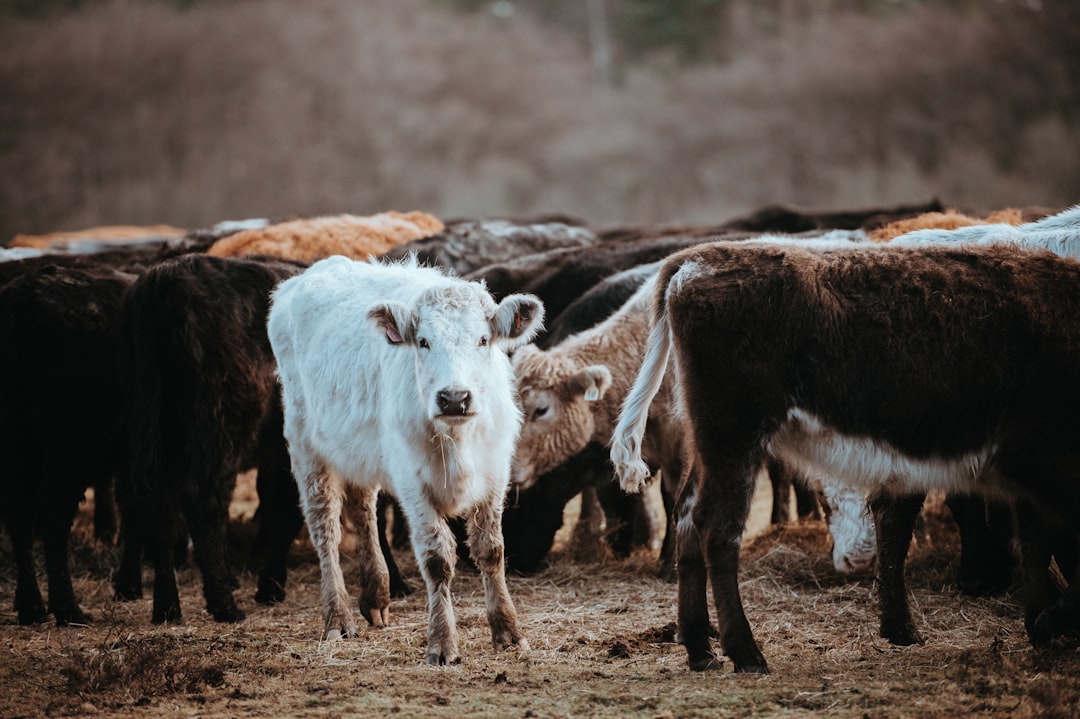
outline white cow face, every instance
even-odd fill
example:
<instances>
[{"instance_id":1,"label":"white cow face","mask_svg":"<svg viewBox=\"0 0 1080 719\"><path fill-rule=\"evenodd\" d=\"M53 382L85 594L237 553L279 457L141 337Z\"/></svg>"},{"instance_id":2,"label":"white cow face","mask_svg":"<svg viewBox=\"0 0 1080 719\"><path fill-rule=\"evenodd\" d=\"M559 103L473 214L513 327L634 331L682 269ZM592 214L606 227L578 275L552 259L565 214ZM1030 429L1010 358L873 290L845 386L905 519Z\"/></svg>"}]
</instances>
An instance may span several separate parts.
<instances>
[{"instance_id":1,"label":"white cow face","mask_svg":"<svg viewBox=\"0 0 1080 719\"><path fill-rule=\"evenodd\" d=\"M542 325L543 307L537 298L527 295L511 295L497 305L486 290L478 283L457 282L426 292L411 308L399 302L388 301L373 308L368 314L390 343L403 349L402 362L412 361L415 369L416 386L427 417L432 422L448 427L463 425L488 410L488 400L499 401L499 392L509 396L510 389L506 379L506 351L531 340Z\"/></svg>"},{"instance_id":2,"label":"white cow face","mask_svg":"<svg viewBox=\"0 0 1080 719\"><path fill-rule=\"evenodd\" d=\"M528 488L543 474L553 469L584 449L596 432L594 413L597 403L606 393L612 384L612 376L607 367L602 365L579 366L569 359L559 357L530 346L517 351L512 359L524 421L520 433L511 472L511 482L521 488Z\"/></svg>"},{"instance_id":3,"label":"white cow face","mask_svg":"<svg viewBox=\"0 0 1080 719\"><path fill-rule=\"evenodd\" d=\"M876 570L877 557L875 525L867 505L867 498L864 492L830 480L822 480L822 503L833 542L832 558L836 571L842 575L870 573Z\"/></svg>"}]
</instances>

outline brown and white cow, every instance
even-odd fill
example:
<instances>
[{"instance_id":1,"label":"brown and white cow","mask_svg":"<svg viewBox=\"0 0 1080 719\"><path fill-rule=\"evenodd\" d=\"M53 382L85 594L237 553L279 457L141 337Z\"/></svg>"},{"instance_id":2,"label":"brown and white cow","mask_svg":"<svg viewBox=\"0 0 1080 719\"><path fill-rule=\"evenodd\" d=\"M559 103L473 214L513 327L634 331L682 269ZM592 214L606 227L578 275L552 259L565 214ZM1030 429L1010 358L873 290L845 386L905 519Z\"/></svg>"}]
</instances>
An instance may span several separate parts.
<instances>
[{"instance_id":1,"label":"brown and white cow","mask_svg":"<svg viewBox=\"0 0 1080 719\"><path fill-rule=\"evenodd\" d=\"M1080 393L1080 262L1010 246L963 247L890 247L808 251L791 246L716 244L696 247L671 257L660 271L647 356L622 412L612 443L612 459L624 490L640 492L650 472L639 456L650 404L663 382L672 350L678 380L677 395L688 436L690 467L676 503L680 635L693 670L719 665L709 645L706 583L712 587L723 649L739 672L768 671L742 607L737 578L739 542L751 500L753 474L769 454L872 491L880 550L881 634L896 645L921 641L908 609L902 571L911 530L925 493L930 488L1008 498L1016 502L1025 569L1026 627L1034 644L1075 629L1079 581L1058 604L1047 580L1049 528L1067 531L1076 542L1075 518L1080 506L1080 445L1076 441L1075 411Z\"/></svg>"}]
</instances>

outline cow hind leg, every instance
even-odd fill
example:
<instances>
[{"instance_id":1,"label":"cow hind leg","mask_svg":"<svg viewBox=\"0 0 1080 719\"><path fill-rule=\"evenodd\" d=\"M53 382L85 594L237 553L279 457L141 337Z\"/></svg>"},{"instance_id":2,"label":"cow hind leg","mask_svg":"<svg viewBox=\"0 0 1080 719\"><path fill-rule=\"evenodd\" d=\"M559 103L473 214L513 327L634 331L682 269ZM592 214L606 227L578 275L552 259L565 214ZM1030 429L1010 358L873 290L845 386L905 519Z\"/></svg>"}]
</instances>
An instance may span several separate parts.
<instances>
[{"instance_id":1,"label":"cow hind leg","mask_svg":"<svg viewBox=\"0 0 1080 719\"><path fill-rule=\"evenodd\" d=\"M1054 532L1046 516L1030 503L1020 501L1015 506L1017 532L1020 548L1025 600L1025 626L1031 643L1037 647L1047 646L1060 637L1080 635L1080 574L1076 570L1075 556L1077 540L1075 534ZM1057 554L1059 559L1059 568L1064 568L1069 587L1062 593L1050 577L1050 562Z\"/></svg>"},{"instance_id":2,"label":"cow hind leg","mask_svg":"<svg viewBox=\"0 0 1080 719\"><path fill-rule=\"evenodd\" d=\"M17 614L18 625L26 625L40 623L46 620L48 614L40 592L32 553L33 539L33 529L30 512L21 517L10 517L7 523L16 563L17 575L14 607Z\"/></svg>"},{"instance_id":3,"label":"cow hind leg","mask_svg":"<svg viewBox=\"0 0 1080 719\"><path fill-rule=\"evenodd\" d=\"M259 496L259 526L256 542L256 551L262 555L255 599L259 604L272 604L284 601L286 594L285 590L288 552L303 524L303 517L296 483L288 469L288 455L282 439L279 449L266 461L260 462L257 477L257 489Z\"/></svg>"},{"instance_id":4,"label":"cow hind leg","mask_svg":"<svg viewBox=\"0 0 1080 719\"><path fill-rule=\"evenodd\" d=\"M389 573L389 586L391 598L403 598L411 594L413 589L403 578L393 556L390 542L387 535L387 510L391 508L391 503L395 509L397 504L392 502L390 495L380 492L377 505L377 522L379 546ZM401 525L406 524L402 513L401 514ZM395 526L398 521L395 515ZM407 528L406 530L406 545L407 543Z\"/></svg>"},{"instance_id":5,"label":"cow hind leg","mask_svg":"<svg viewBox=\"0 0 1080 719\"><path fill-rule=\"evenodd\" d=\"M158 496L151 500L153 506L147 524L154 568L152 624L174 623L181 619L182 614L175 574L174 540L175 534L175 513L164 497ZM167 493L166 489L162 488L162 494Z\"/></svg>"},{"instance_id":6,"label":"cow hind leg","mask_svg":"<svg viewBox=\"0 0 1080 719\"><path fill-rule=\"evenodd\" d=\"M519 629L516 610L508 590L505 577L504 546L501 524L501 502L492 502L477 507L469 517L468 526L468 544L472 558L481 572L485 593L487 616L494 648L499 651L515 645L525 651L529 650L528 643Z\"/></svg>"},{"instance_id":7,"label":"cow hind leg","mask_svg":"<svg viewBox=\"0 0 1080 719\"><path fill-rule=\"evenodd\" d=\"M720 668L721 663L711 649L709 637L709 616L707 600L707 572L699 534L693 519L696 495L696 475L690 473L684 480L678 494L673 514L675 530L674 539L674 550L678 555L674 566L677 570L678 640L687 650L690 669L696 671Z\"/></svg>"},{"instance_id":8,"label":"cow hind leg","mask_svg":"<svg viewBox=\"0 0 1080 719\"><path fill-rule=\"evenodd\" d=\"M738 582L738 564L741 539L750 507L758 462L753 462L741 467L736 466L705 474L698 486L699 497L693 515L700 536L717 615L719 631L724 652L733 661L735 672L750 673L768 673L767 663L754 638L743 608Z\"/></svg>"},{"instance_id":9,"label":"cow hind leg","mask_svg":"<svg viewBox=\"0 0 1080 719\"><path fill-rule=\"evenodd\" d=\"M244 614L237 606L232 593L233 579L226 564L225 552L228 517L228 503L235 480L235 473L228 472L224 474L211 475L206 484L202 484L196 493L184 492L181 499L184 516L187 522L194 550L194 556L203 578L203 590L207 611L219 622L236 622L244 619Z\"/></svg>"},{"instance_id":10,"label":"cow hind leg","mask_svg":"<svg viewBox=\"0 0 1080 719\"><path fill-rule=\"evenodd\" d=\"M897 497L879 493L870 499L870 507L874 517L878 543L879 567L880 635L895 645L910 645L924 642L912 620L904 577L904 567L914 527L925 498L925 494L908 495Z\"/></svg>"},{"instance_id":11,"label":"cow hind leg","mask_svg":"<svg viewBox=\"0 0 1080 719\"><path fill-rule=\"evenodd\" d=\"M85 625L90 623L90 617L82 611L75 597L71 579L69 564L69 546L72 523L78 507L79 496L67 498L58 498L47 508L43 530L48 580L49 611L53 614L58 627L73 624Z\"/></svg>"},{"instance_id":12,"label":"cow hind leg","mask_svg":"<svg viewBox=\"0 0 1080 719\"><path fill-rule=\"evenodd\" d=\"M360 578L359 608L363 616L372 627L380 628L389 624L390 582L388 567L381 548L385 540L380 542L377 514L378 490L372 487L346 486L346 506L355 526L358 537L358 547Z\"/></svg>"}]
</instances>

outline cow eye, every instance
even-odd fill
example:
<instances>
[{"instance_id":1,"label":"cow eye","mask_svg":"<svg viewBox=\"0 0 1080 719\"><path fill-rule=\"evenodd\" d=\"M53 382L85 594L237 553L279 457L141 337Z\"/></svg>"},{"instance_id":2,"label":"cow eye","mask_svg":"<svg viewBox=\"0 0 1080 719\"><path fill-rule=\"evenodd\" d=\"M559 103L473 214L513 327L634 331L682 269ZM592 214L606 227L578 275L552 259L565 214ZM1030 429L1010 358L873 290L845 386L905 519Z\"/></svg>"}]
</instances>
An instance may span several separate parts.
<instances>
[{"instance_id":1,"label":"cow eye","mask_svg":"<svg viewBox=\"0 0 1080 719\"><path fill-rule=\"evenodd\" d=\"M549 412L549 407L541 405L535 408L532 415L532 420L534 421L539 419L545 416Z\"/></svg>"},{"instance_id":2,"label":"cow eye","mask_svg":"<svg viewBox=\"0 0 1080 719\"><path fill-rule=\"evenodd\" d=\"M420 338L418 342L419 347L425 349L430 349L430 344L426 338Z\"/></svg>"},{"instance_id":3,"label":"cow eye","mask_svg":"<svg viewBox=\"0 0 1080 719\"><path fill-rule=\"evenodd\" d=\"M485 336L480 338L479 345L480 347L484 347L488 346L489 341L488 337Z\"/></svg>"}]
</instances>

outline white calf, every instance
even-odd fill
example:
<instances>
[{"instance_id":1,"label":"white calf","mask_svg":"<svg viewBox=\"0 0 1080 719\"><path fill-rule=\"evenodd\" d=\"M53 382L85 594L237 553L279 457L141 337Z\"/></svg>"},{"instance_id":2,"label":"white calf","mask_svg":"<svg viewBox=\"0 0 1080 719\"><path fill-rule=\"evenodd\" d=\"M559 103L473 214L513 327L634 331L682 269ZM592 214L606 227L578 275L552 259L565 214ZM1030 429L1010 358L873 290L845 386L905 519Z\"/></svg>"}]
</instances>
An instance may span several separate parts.
<instances>
[{"instance_id":1,"label":"white calf","mask_svg":"<svg viewBox=\"0 0 1080 719\"><path fill-rule=\"evenodd\" d=\"M357 634L339 563L340 519L344 482L358 486L364 499L357 523L360 540L362 614L374 627L387 624L389 597L387 569L377 545L375 503L380 487L396 495L407 517L412 544L427 587L429 604L427 663L438 664L458 661L457 636L450 591L456 555L455 541L445 518L467 516L469 549L483 575L488 619L496 649L517 645L527 650L505 582L501 517L513 451L521 420L513 395L513 377L506 351L529 342L542 325L543 305L532 295L510 295L497 305L483 285L447 276L437 269L419 267L413 258L395 264L366 263L333 256L278 286L267 324L282 386L286 436L307 524L321 563L325 639Z\"/></svg>"}]
</instances>

